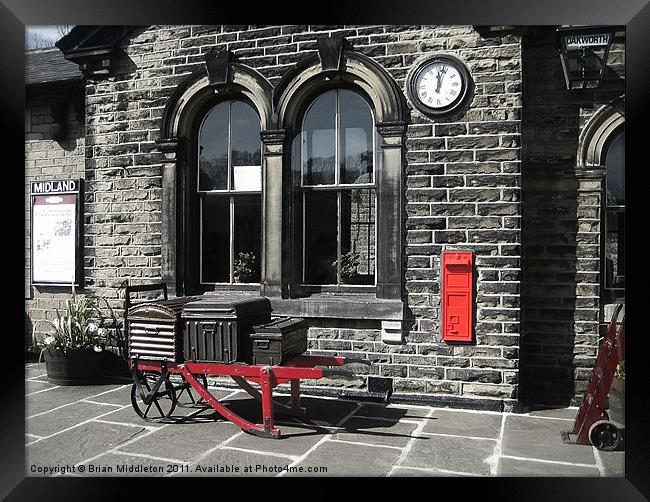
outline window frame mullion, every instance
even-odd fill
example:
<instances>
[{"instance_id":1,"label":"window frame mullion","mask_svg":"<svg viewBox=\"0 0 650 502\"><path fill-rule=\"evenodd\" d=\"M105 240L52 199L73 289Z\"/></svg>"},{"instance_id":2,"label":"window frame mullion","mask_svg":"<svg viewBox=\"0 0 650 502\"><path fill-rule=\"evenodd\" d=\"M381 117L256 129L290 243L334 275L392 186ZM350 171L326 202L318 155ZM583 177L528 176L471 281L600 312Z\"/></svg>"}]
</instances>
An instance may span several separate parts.
<instances>
[{"instance_id":1,"label":"window frame mullion","mask_svg":"<svg viewBox=\"0 0 650 502\"><path fill-rule=\"evenodd\" d=\"M341 151L340 102L340 90L336 88L335 130L335 184L337 188L337 273L337 286L341 284L341 230L342 226L341 195L340 183L341 179L341 167L340 163L341 159Z\"/></svg>"},{"instance_id":2,"label":"window frame mullion","mask_svg":"<svg viewBox=\"0 0 650 502\"><path fill-rule=\"evenodd\" d=\"M337 286L342 284L341 269L341 251L342 241L341 237L342 213L342 191L338 189L337 194Z\"/></svg>"}]
</instances>

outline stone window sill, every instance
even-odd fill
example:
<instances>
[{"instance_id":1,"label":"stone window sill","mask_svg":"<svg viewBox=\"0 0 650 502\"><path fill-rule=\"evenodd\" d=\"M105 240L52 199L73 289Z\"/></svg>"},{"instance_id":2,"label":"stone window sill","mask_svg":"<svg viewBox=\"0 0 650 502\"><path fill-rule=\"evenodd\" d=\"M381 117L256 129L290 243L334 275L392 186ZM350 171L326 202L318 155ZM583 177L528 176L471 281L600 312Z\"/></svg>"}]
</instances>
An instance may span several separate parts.
<instances>
[{"instance_id":1,"label":"stone window sill","mask_svg":"<svg viewBox=\"0 0 650 502\"><path fill-rule=\"evenodd\" d=\"M287 299L270 297L273 315L290 316L309 318L327 318L360 319L388 321L402 321L404 314L404 303L400 300L378 299L372 294L317 293L303 298L293 298ZM226 291L222 290L206 293L205 295L222 297L235 295L250 296L257 296L251 291Z\"/></svg>"},{"instance_id":2,"label":"stone window sill","mask_svg":"<svg viewBox=\"0 0 650 502\"><path fill-rule=\"evenodd\" d=\"M303 298L281 299L270 298L274 314L310 318L332 318L355 319L386 320L402 320L404 308L402 301L398 300L377 299L373 294L342 294L320 293Z\"/></svg>"}]
</instances>

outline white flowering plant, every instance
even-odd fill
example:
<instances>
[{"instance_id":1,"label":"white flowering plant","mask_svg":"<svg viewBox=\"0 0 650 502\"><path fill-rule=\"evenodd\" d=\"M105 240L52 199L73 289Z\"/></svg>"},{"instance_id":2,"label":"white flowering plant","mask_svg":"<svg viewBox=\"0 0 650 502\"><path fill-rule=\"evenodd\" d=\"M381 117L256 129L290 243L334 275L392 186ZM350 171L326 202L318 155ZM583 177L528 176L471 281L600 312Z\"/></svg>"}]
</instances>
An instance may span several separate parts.
<instances>
[{"instance_id":1,"label":"white flowering plant","mask_svg":"<svg viewBox=\"0 0 650 502\"><path fill-rule=\"evenodd\" d=\"M77 295L73 285L72 290L72 297L66 301L66 306L64 310L56 309L56 316L54 320L39 320L34 326L33 337L38 346L42 348L42 352L47 349L59 349L63 351L78 349L93 349L98 352L103 351L106 345L112 338L111 330L120 330L119 323L115 314L108 301L104 298L99 298L88 295L82 296ZM36 326L41 322L48 324L51 328L48 334L35 336ZM103 301L106 307L101 307Z\"/></svg>"}]
</instances>

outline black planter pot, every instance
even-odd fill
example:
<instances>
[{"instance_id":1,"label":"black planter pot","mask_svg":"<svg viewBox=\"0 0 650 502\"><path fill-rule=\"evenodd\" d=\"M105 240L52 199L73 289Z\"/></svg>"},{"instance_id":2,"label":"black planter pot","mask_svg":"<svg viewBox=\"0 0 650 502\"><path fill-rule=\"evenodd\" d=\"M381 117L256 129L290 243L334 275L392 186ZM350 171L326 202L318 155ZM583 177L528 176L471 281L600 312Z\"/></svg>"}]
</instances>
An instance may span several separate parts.
<instances>
[{"instance_id":1,"label":"black planter pot","mask_svg":"<svg viewBox=\"0 0 650 502\"><path fill-rule=\"evenodd\" d=\"M89 385L101 383L102 377L102 353L94 351L93 349L70 349L64 352L59 349L51 349L47 348L44 353L44 357L48 379L53 383L57 385Z\"/></svg>"}]
</instances>

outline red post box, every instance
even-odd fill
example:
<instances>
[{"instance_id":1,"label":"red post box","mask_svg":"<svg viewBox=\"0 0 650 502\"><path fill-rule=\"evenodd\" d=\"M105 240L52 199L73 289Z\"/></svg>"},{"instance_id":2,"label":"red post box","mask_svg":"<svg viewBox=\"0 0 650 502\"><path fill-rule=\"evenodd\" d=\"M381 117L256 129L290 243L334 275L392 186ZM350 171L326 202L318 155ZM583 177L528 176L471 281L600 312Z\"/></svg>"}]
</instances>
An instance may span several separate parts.
<instances>
[{"instance_id":1,"label":"red post box","mask_svg":"<svg viewBox=\"0 0 650 502\"><path fill-rule=\"evenodd\" d=\"M473 328L472 324L473 272L473 252L443 252L442 257L442 339L451 342L471 342Z\"/></svg>"}]
</instances>

